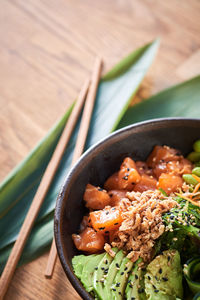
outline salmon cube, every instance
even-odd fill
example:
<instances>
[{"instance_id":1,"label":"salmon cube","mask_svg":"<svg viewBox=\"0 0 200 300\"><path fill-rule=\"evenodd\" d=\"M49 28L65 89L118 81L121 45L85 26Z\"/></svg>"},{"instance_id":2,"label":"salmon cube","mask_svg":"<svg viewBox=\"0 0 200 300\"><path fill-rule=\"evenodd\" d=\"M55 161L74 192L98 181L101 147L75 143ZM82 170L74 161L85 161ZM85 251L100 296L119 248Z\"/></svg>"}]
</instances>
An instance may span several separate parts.
<instances>
[{"instance_id":1,"label":"salmon cube","mask_svg":"<svg viewBox=\"0 0 200 300\"><path fill-rule=\"evenodd\" d=\"M78 234L74 234L73 233L72 238L77 249L83 251L90 253L96 253L104 249L105 239L103 235L97 232L92 228L87 227L82 233Z\"/></svg>"},{"instance_id":2,"label":"salmon cube","mask_svg":"<svg viewBox=\"0 0 200 300\"><path fill-rule=\"evenodd\" d=\"M139 182L141 177L138 171L135 163L131 158L127 157L126 157L123 162L120 168L120 170L118 174L118 181L119 189L125 189L130 191L133 190L133 185L138 182Z\"/></svg>"},{"instance_id":3,"label":"salmon cube","mask_svg":"<svg viewBox=\"0 0 200 300\"><path fill-rule=\"evenodd\" d=\"M102 210L96 211L90 213L90 217L92 226L97 232L105 233L109 233L109 231L119 228L122 222L122 218L121 213L117 208L113 207L114 208L107 208Z\"/></svg>"},{"instance_id":4,"label":"salmon cube","mask_svg":"<svg viewBox=\"0 0 200 300\"><path fill-rule=\"evenodd\" d=\"M121 200L126 197L126 195L127 191L125 190L110 190L108 193L111 199L110 204L110 206L117 206L119 205Z\"/></svg>"},{"instance_id":5,"label":"salmon cube","mask_svg":"<svg viewBox=\"0 0 200 300\"><path fill-rule=\"evenodd\" d=\"M160 188L164 190L168 195L172 192L178 191L177 190L177 189L182 187L183 181L182 177L181 177L178 175L163 173L162 173L159 178L158 184L158 188Z\"/></svg>"},{"instance_id":6,"label":"salmon cube","mask_svg":"<svg viewBox=\"0 0 200 300\"><path fill-rule=\"evenodd\" d=\"M149 176L145 174L143 174L142 176L141 174L141 179L138 184L137 182L136 185L134 187L134 191L142 192L144 191L151 190L155 190L157 187L157 181L153 176Z\"/></svg>"},{"instance_id":7,"label":"salmon cube","mask_svg":"<svg viewBox=\"0 0 200 300\"><path fill-rule=\"evenodd\" d=\"M90 184L87 184L85 192L83 198L86 203L86 207L90 208L91 209L102 209L106 206L109 205L111 199L106 190L103 189L99 187L96 187Z\"/></svg>"}]
</instances>

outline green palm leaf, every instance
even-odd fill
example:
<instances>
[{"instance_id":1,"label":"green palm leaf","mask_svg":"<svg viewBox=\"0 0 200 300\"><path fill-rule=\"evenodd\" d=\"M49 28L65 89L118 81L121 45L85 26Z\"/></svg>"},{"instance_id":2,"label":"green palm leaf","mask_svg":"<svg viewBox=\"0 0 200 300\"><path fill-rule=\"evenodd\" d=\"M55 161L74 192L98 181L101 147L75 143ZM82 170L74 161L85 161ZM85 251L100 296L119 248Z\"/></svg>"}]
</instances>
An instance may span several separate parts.
<instances>
[{"instance_id":1,"label":"green palm leaf","mask_svg":"<svg viewBox=\"0 0 200 300\"><path fill-rule=\"evenodd\" d=\"M47 165L70 113L71 108L61 120L47 135L29 155L4 181L0 187L0 268L2 269L23 222L25 216ZM86 149L112 131L116 127L127 108L132 98L139 86L155 55L159 42L156 41L136 50L123 60L106 75L102 79L99 85L96 101L86 145ZM22 256L20 263L23 263L34 258L43 250L48 246L52 238L53 232L52 222L55 203L57 196L63 181L67 174L70 164L78 130L78 124L66 150L56 175L49 191L46 197Z\"/></svg>"},{"instance_id":2,"label":"green palm leaf","mask_svg":"<svg viewBox=\"0 0 200 300\"><path fill-rule=\"evenodd\" d=\"M155 118L166 117L181 117L196 118L200 118L200 75L183 83L163 91L153 96L147 100L135 105L127 110L120 122L117 128L121 128L128 125L138 122Z\"/></svg>"}]
</instances>

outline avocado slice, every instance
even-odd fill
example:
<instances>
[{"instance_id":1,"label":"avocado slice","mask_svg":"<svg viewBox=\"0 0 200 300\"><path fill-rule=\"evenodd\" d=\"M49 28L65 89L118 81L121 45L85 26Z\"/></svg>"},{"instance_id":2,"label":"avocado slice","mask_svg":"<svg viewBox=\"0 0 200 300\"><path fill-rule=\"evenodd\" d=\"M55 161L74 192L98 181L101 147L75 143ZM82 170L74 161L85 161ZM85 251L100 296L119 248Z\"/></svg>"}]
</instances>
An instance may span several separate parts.
<instances>
[{"instance_id":1,"label":"avocado slice","mask_svg":"<svg viewBox=\"0 0 200 300\"><path fill-rule=\"evenodd\" d=\"M93 286L94 290L100 299L103 300L105 299L105 294L104 296L105 291L104 290L104 282L109 269L109 267L113 259L108 253L106 253L101 260L98 265L97 270L95 270L93 277ZM111 249L116 253L117 253L118 249L116 248Z\"/></svg>"},{"instance_id":2,"label":"avocado slice","mask_svg":"<svg viewBox=\"0 0 200 300\"><path fill-rule=\"evenodd\" d=\"M82 255L78 255L73 257L72 260L72 265L75 275L80 279L81 279L82 271L84 266L90 258L96 256L93 254L88 256Z\"/></svg>"},{"instance_id":3,"label":"avocado slice","mask_svg":"<svg viewBox=\"0 0 200 300\"><path fill-rule=\"evenodd\" d=\"M110 265L107 276L104 283L105 287L105 293L104 291L105 299L103 300L110 300L111 298L111 285L112 285L117 272L118 272L119 269L122 261L125 256L122 250L120 250L115 256L111 264Z\"/></svg>"},{"instance_id":4,"label":"avocado slice","mask_svg":"<svg viewBox=\"0 0 200 300\"><path fill-rule=\"evenodd\" d=\"M121 263L120 269L117 272L112 285L111 287L112 293L111 292L112 298L110 299L118 300L122 300L124 295L125 288L128 280L128 276L132 268L133 264L133 262L126 257L124 257Z\"/></svg>"},{"instance_id":5,"label":"avocado slice","mask_svg":"<svg viewBox=\"0 0 200 300\"><path fill-rule=\"evenodd\" d=\"M144 300L148 299L146 297L145 291L144 276L145 272L141 269L140 269L138 265L142 262L142 259L140 257L136 262L128 279L127 287L126 288L125 292L127 300L137 299L140 300Z\"/></svg>"},{"instance_id":6,"label":"avocado slice","mask_svg":"<svg viewBox=\"0 0 200 300\"><path fill-rule=\"evenodd\" d=\"M93 275L96 268L102 259L105 254L106 253L101 254L91 257L91 254L89 259L86 264L84 264L82 271L81 278L80 278L85 288L88 292L91 292L93 289Z\"/></svg>"},{"instance_id":7,"label":"avocado slice","mask_svg":"<svg viewBox=\"0 0 200 300\"><path fill-rule=\"evenodd\" d=\"M182 276L182 271L179 252L176 250L168 250L164 251L162 255L158 255L147 267L147 271L145 275L145 290L148 300L157 300L161 299L166 300L175 300L178 298L182 299L183 295Z\"/></svg>"}]
</instances>

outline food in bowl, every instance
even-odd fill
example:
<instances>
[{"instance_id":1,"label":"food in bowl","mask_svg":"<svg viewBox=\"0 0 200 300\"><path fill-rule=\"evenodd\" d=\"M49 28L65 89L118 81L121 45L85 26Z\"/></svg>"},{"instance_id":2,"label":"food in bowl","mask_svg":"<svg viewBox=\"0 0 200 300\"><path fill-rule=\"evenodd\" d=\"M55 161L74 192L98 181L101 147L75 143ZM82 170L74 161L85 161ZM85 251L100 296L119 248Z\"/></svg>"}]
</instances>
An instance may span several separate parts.
<instances>
[{"instance_id":1,"label":"food in bowl","mask_svg":"<svg viewBox=\"0 0 200 300\"><path fill-rule=\"evenodd\" d=\"M188 259L199 255L200 245L200 169L199 164L200 140L194 144L194 152L189 155L188 159L183 157L178 150L165 146L156 146L145 162L141 161L135 161L130 157L126 157L122 162L119 170L109 177L104 184L104 188L95 186L89 183L87 184L83 198L88 209L88 214L84 216L80 226L80 233L71 235L77 249L83 251L86 255L82 254L74 257L72 261L74 272L81 281L88 292L98 299L183 299L191 287L191 282L200 267L189 276L185 274L188 285L187 289L183 292L182 277L182 270L188 270L184 266ZM200 284L196 282L196 291L200 292Z\"/></svg>"}]
</instances>

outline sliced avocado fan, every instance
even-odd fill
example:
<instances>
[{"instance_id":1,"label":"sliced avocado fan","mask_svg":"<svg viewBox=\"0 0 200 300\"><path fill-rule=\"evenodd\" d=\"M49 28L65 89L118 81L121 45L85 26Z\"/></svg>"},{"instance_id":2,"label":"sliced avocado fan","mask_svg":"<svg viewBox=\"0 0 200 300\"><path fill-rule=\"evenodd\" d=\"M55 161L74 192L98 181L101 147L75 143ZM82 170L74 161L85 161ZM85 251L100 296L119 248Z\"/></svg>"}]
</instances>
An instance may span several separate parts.
<instances>
[{"instance_id":1,"label":"sliced avocado fan","mask_svg":"<svg viewBox=\"0 0 200 300\"><path fill-rule=\"evenodd\" d=\"M140 268L139 269L139 265L142 261L142 259L140 257L135 263L132 270L130 275L128 279L128 281L125 292L127 300L131 300L135 299L140 300L144 300L148 299L146 297L145 291L144 276L145 272Z\"/></svg>"},{"instance_id":2,"label":"sliced avocado fan","mask_svg":"<svg viewBox=\"0 0 200 300\"><path fill-rule=\"evenodd\" d=\"M80 279L84 286L87 291L90 292L93 290L93 276L96 269L98 265L104 256L105 255L104 253L91 257L90 255L90 259L86 261L88 262L83 266L81 277Z\"/></svg>"},{"instance_id":3,"label":"sliced avocado fan","mask_svg":"<svg viewBox=\"0 0 200 300\"><path fill-rule=\"evenodd\" d=\"M93 254L89 256L81 255L74 256L72 259L72 264L75 275L80 279L81 279L82 271L84 266L87 262L88 261L93 257L97 256Z\"/></svg>"},{"instance_id":4,"label":"sliced avocado fan","mask_svg":"<svg viewBox=\"0 0 200 300\"><path fill-rule=\"evenodd\" d=\"M104 283L106 276L107 276L110 265L113 260L113 259L107 252L102 258L97 267L97 271L96 269L93 276L93 286L94 290L100 300L105 300L105 294ZM111 249L116 253L117 253L118 249L116 248Z\"/></svg>"},{"instance_id":5,"label":"sliced avocado fan","mask_svg":"<svg viewBox=\"0 0 200 300\"><path fill-rule=\"evenodd\" d=\"M132 268L133 264L133 262L129 259L126 257L124 257L122 261L121 265L114 279L113 283L111 287L112 293L112 298L110 299L118 300L122 300L124 296L124 292L127 284L128 278L128 276Z\"/></svg>"},{"instance_id":6,"label":"sliced avocado fan","mask_svg":"<svg viewBox=\"0 0 200 300\"><path fill-rule=\"evenodd\" d=\"M145 275L145 290L148 300L175 300L178 298L182 299L183 297L182 275L182 271L179 252L176 250L168 250L164 251L162 255L158 255L147 267L147 271Z\"/></svg>"},{"instance_id":7,"label":"sliced avocado fan","mask_svg":"<svg viewBox=\"0 0 200 300\"><path fill-rule=\"evenodd\" d=\"M104 283L105 287L105 293L104 291L105 299L106 300L110 300L112 296L111 295L111 291L112 293L111 287L114 281L114 279L120 267L122 261L125 256L122 250L120 250L115 256L111 264L110 265L106 279Z\"/></svg>"}]
</instances>

